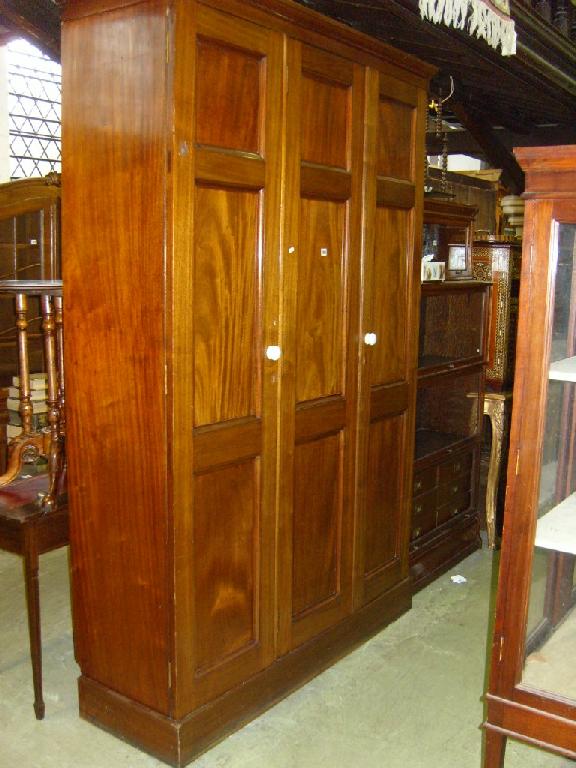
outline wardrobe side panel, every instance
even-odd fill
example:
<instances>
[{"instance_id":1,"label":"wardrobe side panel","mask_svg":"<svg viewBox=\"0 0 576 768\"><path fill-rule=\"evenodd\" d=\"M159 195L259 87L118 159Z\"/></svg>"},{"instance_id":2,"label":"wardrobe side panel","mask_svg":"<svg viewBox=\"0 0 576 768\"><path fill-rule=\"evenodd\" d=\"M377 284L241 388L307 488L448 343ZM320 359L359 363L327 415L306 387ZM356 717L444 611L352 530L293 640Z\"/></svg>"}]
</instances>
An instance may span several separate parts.
<instances>
[{"instance_id":1,"label":"wardrobe side panel","mask_svg":"<svg viewBox=\"0 0 576 768\"><path fill-rule=\"evenodd\" d=\"M166 17L162 4L145 2L133 6L67 22L63 34L63 159L62 182L68 486L71 518L70 528L75 651L83 675L163 714L169 710L169 628L171 560L167 552L166 434L164 317L165 305L164 261L166 160Z\"/></svg>"}]
</instances>

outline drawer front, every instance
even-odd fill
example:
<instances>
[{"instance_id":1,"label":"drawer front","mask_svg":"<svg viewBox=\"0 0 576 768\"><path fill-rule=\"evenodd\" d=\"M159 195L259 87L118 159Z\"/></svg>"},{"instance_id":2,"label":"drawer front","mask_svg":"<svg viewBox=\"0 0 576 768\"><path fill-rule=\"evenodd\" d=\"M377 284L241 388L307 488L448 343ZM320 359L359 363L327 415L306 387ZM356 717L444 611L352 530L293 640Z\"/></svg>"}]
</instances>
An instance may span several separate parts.
<instances>
[{"instance_id":1,"label":"drawer front","mask_svg":"<svg viewBox=\"0 0 576 768\"><path fill-rule=\"evenodd\" d=\"M433 466L415 473L413 483L413 495L417 496L433 489L436 485L436 474L437 468Z\"/></svg>"},{"instance_id":2,"label":"drawer front","mask_svg":"<svg viewBox=\"0 0 576 768\"><path fill-rule=\"evenodd\" d=\"M451 498L450 502L438 507L438 515L437 524L439 525L455 517L469 508L471 503L471 495L469 491L463 491Z\"/></svg>"},{"instance_id":3,"label":"drawer front","mask_svg":"<svg viewBox=\"0 0 576 768\"><path fill-rule=\"evenodd\" d=\"M435 510L437 505L437 500L436 489L433 490L414 498L412 505L412 519L417 518L427 513L431 510Z\"/></svg>"},{"instance_id":4,"label":"drawer front","mask_svg":"<svg viewBox=\"0 0 576 768\"><path fill-rule=\"evenodd\" d=\"M467 473L469 474L472 467L473 452L458 454L449 460L442 463L439 467L439 481L441 485L460 475Z\"/></svg>"},{"instance_id":5,"label":"drawer front","mask_svg":"<svg viewBox=\"0 0 576 768\"><path fill-rule=\"evenodd\" d=\"M414 499L413 504L411 527L411 540L416 539L433 529L436 525L436 491L435 489Z\"/></svg>"},{"instance_id":6,"label":"drawer front","mask_svg":"<svg viewBox=\"0 0 576 768\"><path fill-rule=\"evenodd\" d=\"M471 486L471 477L469 472L458 477L454 477L440 486L438 490L438 505L442 506L446 504L451 504L453 500L459 497L470 490Z\"/></svg>"}]
</instances>

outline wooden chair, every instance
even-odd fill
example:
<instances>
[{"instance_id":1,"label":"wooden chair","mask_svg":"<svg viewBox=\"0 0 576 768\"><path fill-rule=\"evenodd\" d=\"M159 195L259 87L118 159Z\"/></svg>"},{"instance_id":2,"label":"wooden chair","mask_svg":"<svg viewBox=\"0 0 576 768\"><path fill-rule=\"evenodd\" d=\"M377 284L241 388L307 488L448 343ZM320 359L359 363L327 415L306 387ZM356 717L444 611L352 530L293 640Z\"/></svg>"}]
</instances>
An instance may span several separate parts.
<instances>
[{"instance_id":1,"label":"wooden chair","mask_svg":"<svg viewBox=\"0 0 576 768\"><path fill-rule=\"evenodd\" d=\"M7 468L0 477L0 549L23 556L34 693L34 709L38 720L44 717L45 708L42 692L42 668L40 606L38 572L40 555L68 544L68 513L65 488L63 363L62 358L63 335L61 281L0 281L0 292L15 294L18 337L20 395L21 435L9 442ZM27 339L27 297L31 295L40 295L43 315L44 359L47 377L48 426L39 431L32 429L32 406L30 394ZM27 463L41 458L47 459L47 471L39 475L22 477Z\"/></svg>"}]
</instances>

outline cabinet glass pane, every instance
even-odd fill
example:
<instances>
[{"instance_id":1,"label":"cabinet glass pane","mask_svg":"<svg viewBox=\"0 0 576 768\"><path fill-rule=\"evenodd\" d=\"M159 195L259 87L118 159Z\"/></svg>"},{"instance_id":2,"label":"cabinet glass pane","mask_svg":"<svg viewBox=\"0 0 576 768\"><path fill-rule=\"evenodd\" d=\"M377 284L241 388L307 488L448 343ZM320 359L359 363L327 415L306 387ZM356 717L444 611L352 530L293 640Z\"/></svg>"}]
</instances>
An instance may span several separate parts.
<instances>
[{"instance_id":1,"label":"cabinet glass pane","mask_svg":"<svg viewBox=\"0 0 576 768\"><path fill-rule=\"evenodd\" d=\"M484 293L473 291L444 291L440 294L422 295L419 342L419 368L442 366L450 362L465 361L481 358L483 343L483 311Z\"/></svg>"},{"instance_id":2,"label":"cabinet glass pane","mask_svg":"<svg viewBox=\"0 0 576 768\"><path fill-rule=\"evenodd\" d=\"M0 220L0 279L42 279L46 277L42 270L43 250L43 210L37 210Z\"/></svg>"},{"instance_id":3,"label":"cabinet glass pane","mask_svg":"<svg viewBox=\"0 0 576 768\"><path fill-rule=\"evenodd\" d=\"M478 393L480 389L480 373L456 376L445 376L420 385L417 398L415 459L419 459L425 456L455 445L477 434L478 428Z\"/></svg>"},{"instance_id":4,"label":"cabinet glass pane","mask_svg":"<svg viewBox=\"0 0 576 768\"><path fill-rule=\"evenodd\" d=\"M576 645L576 621L574 579L574 565L576 561L576 471L574 429L576 414L576 307L573 294L576 288L575 271L576 224L557 224L553 226L552 249L552 267L554 274L552 325L549 345L548 378L542 447L534 558L532 569L523 684L567 697L576 698L576 666L566 663Z\"/></svg>"}]
</instances>

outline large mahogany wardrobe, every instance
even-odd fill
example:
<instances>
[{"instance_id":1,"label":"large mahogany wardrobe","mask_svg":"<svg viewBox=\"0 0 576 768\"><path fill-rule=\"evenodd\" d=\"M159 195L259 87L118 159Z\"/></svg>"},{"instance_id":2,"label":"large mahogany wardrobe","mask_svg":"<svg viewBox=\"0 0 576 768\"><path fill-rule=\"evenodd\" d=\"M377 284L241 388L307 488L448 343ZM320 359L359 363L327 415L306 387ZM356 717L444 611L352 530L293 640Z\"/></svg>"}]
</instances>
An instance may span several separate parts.
<instances>
[{"instance_id":1,"label":"large mahogany wardrobe","mask_svg":"<svg viewBox=\"0 0 576 768\"><path fill-rule=\"evenodd\" d=\"M63 27L63 221L68 441L74 629L82 715L177 766L185 763L226 733L254 716L410 607L408 551L413 444L426 90L430 67L286 0L145 0L77 0L68 4Z\"/></svg>"}]
</instances>

